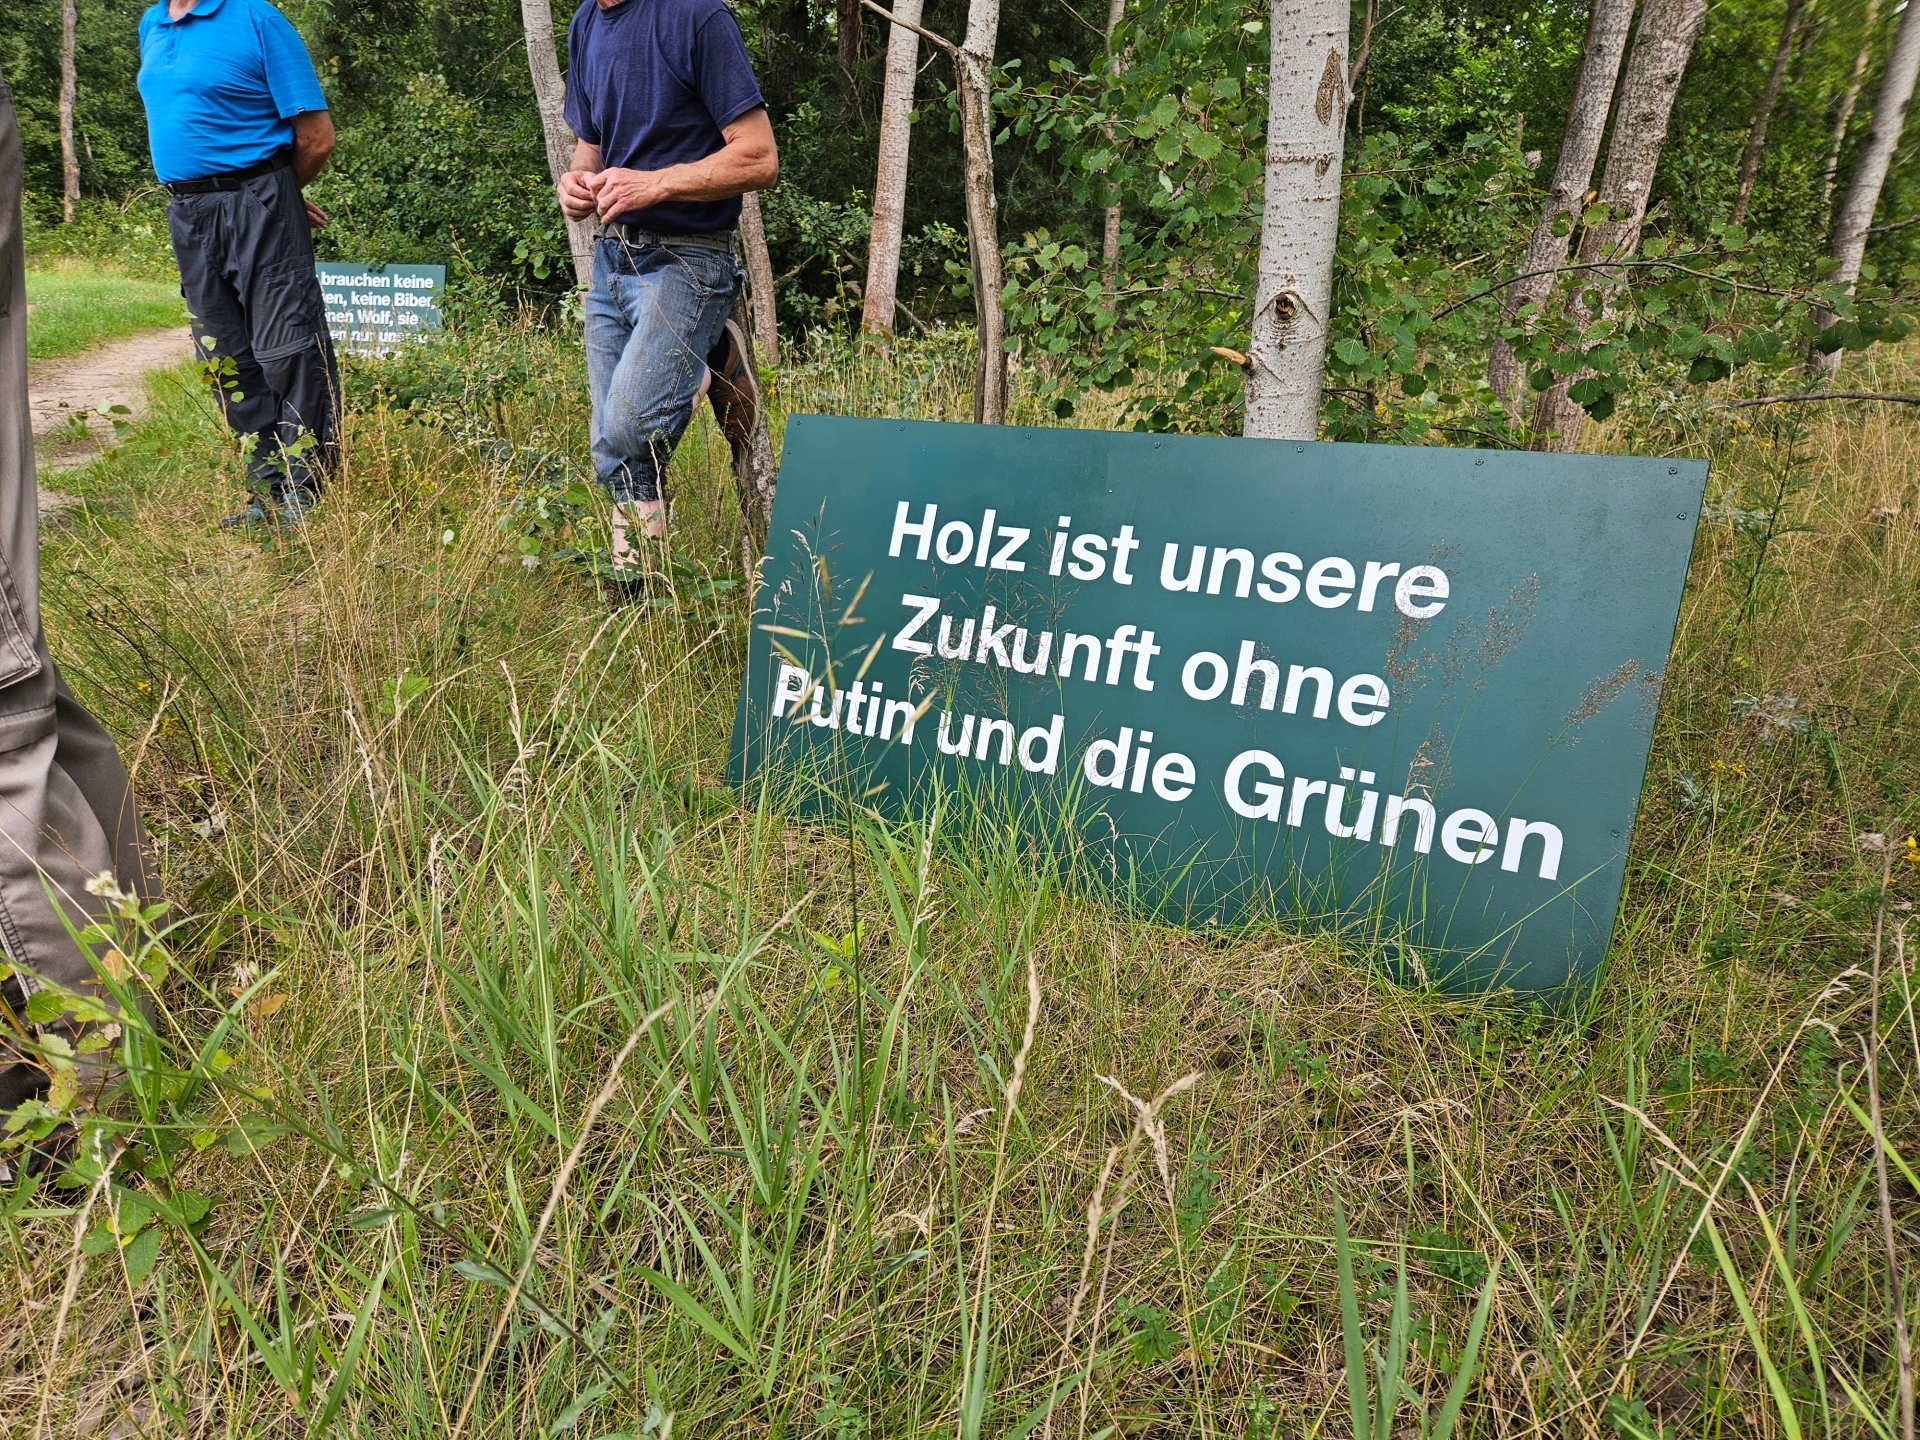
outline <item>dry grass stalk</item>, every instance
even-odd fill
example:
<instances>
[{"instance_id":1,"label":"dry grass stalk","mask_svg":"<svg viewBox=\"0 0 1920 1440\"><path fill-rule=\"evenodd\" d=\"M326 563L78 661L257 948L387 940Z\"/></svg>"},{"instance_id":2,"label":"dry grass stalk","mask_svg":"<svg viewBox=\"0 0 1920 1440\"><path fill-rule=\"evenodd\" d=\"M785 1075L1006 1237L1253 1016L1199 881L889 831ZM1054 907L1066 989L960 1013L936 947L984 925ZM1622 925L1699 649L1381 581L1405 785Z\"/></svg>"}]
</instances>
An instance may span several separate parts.
<instances>
[{"instance_id":1,"label":"dry grass stalk","mask_svg":"<svg viewBox=\"0 0 1920 1440\"><path fill-rule=\"evenodd\" d=\"M1880 1004L1887 890L1893 859L1893 846L1886 845L1874 930L1872 985L1868 1034L1864 1044L1879 1216L1885 1253L1887 1295L1894 1337L1898 1382L1897 1403L1902 1440L1915 1440L1915 1396L1914 1363L1906 1317L1902 1271L1891 1204L1886 1158L1887 1144L1882 1119L1879 1077L1880 1045ZM1896 966L1905 978L1905 928L1902 924L1895 933Z\"/></svg>"},{"instance_id":2,"label":"dry grass stalk","mask_svg":"<svg viewBox=\"0 0 1920 1440\"><path fill-rule=\"evenodd\" d=\"M35 1429L36 1440L45 1435L48 1410L57 1391L54 1381L54 1370L65 1334L68 1319L78 1294L85 1258L82 1248L94 1207L110 1182L113 1164L111 1160L103 1166L101 1176L90 1189L87 1198L75 1220L66 1280L55 1319L44 1368L45 1377Z\"/></svg>"},{"instance_id":3,"label":"dry grass stalk","mask_svg":"<svg viewBox=\"0 0 1920 1440\"><path fill-rule=\"evenodd\" d=\"M574 1143L564 1159L527 1248L525 1258L509 1290L449 1437L456 1440L463 1434L492 1359L537 1258L540 1247L598 1117L615 1092L626 1061L652 1026L671 1012L677 1002L670 1001L654 1009L637 1025L610 1065L606 1080L589 1104Z\"/></svg>"}]
</instances>

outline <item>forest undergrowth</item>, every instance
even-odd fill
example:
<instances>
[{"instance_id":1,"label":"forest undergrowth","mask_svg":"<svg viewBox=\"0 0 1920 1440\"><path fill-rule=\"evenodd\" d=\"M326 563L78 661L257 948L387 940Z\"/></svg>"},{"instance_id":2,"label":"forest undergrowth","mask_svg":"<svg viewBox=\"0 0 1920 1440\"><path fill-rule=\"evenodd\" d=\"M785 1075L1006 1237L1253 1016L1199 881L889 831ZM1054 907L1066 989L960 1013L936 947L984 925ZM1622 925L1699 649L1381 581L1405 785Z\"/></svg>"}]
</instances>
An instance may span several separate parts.
<instances>
[{"instance_id":1,"label":"forest undergrowth","mask_svg":"<svg viewBox=\"0 0 1920 1440\"><path fill-rule=\"evenodd\" d=\"M1920 429L1898 406L1809 406L1616 420L1597 443L1715 461L1610 962L1591 990L1559 1005L1397 987L1350 941L1268 920L1204 935L1138 919L1029 853L988 814L811 824L720 788L748 621L724 445L702 418L678 458L674 589L651 608L611 615L598 595L577 350L523 326L352 369L347 469L303 535L251 541L215 531L238 491L236 463L190 373L156 380L153 415L68 487L85 499L48 529L44 596L53 650L128 753L167 881L164 916L127 904L104 964L115 987L154 983L154 1021L120 1035L126 1078L71 1098L91 1118L68 1178L0 1190L11 1270L0 1329L0 1430L19 1436L921 1436L1894 1435L1899 1368L1887 1258L1898 1256L1910 1322L1920 1267L1920 1026L1911 1007L1920 891ZM970 410L971 355L940 335L881 355L822 344L778 379L779 408L960 418ZM1920 355L1860 360L1848 389L1915 390Z\"/></svg>"}]
</instances>

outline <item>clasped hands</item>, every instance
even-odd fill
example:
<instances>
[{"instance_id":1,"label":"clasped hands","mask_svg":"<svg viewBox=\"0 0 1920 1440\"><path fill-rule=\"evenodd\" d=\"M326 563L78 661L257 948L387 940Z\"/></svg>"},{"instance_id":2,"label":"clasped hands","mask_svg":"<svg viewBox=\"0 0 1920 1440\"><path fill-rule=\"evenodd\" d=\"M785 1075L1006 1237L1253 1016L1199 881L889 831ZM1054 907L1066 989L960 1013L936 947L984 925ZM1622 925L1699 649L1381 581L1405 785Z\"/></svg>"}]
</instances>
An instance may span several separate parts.
<instances>
[{"instance_id":1,"label":"clasped hands","mask_svg":"<svg viewBox=\"0 0 1920 1440\"><path fill-rule=\"evenodd\" d=\"M648 208L673 197L663 171L643 171L620 168L611 168L598 171L569 171L561 176L556 188L562 210L569 220L580 221L597 212L602 222L610 222L621 214Z\"/></svg>"}]
</instances>

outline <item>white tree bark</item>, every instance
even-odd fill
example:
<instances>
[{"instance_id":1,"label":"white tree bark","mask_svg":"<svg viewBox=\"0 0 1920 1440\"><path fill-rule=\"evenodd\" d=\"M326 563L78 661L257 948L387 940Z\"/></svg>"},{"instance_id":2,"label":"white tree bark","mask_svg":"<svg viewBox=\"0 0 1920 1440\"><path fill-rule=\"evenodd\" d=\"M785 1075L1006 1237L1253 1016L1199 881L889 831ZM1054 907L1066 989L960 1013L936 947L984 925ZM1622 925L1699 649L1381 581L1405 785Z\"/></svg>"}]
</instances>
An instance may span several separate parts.
<instances>
[{"instance_id":1,"label":"white tree bark","mask_svg":"<svg viewBox=\"0 0 1920 1440\"><path fill-rule=\"evenodd\" d=\"M1901 138L1906 110L1914 91L1920 60L1920 5L1909 3L1902 12L1899 27L1884 66L1882 81L1867 134L1856 160L1847 193L1834 223L1830 253L1837 265L1830 278L1851 289L1859 276L1869 231L1888 169ZM1842 352L1837 351L1820 362L1829 373L1838 368ZM1832 322L1833 315L1823 309L1815 317L1822 327Z\"/></svg>"},{"instance_id":2,"label":"white tree bark","mask_svg":"<svg viewBox=\"0 0 1920 1440\"><path fill-rule=\"evenodd\" d=\"M779 345L774 280L757 191L743 193L740 228L751 292L752 328L755 346L770 367L779 365Z\"/></svg>"},{"instance_id":3,"label":"white tree bark","mask_svg":"<svg viewBox=\"0 0 1920 1440\"><path fill-rule=\"evenodd\" d=\"M1872 59L1874 32L1877 24L1879 0L1866 0L1864 19L1865 40L1856 56L1849 82L1837 115L1829 154L1823 177L1822 210L1828 213L1836 182L1839 163L1847 130L1863 87L1866 73Z\"/></svg>"},{"instance_id":4,"label":"white tree bark","mask_svg":"<svg viewBox=\"0 0 1920 1440\"><path fill-rule=\"evenodd\" d=\"M918 35L912 27L920 23L924 0L893 0L893 14L907 23L890 26L880 118L879 153L874 196L861 330L872 335L890 336L894 330L898 275L903 229L911 128L910 119L917 73Z\"/></svg>"},{"instance_id":5,"label":"white tree bark","mask_svg":"<svg viewBox=\"0 0 1920 1440\"><path fill-rule=\"evenodd\" d=\"M976 423L1005 424L1007 401L1007 375L1004 312L1001 299L1003 271L997 236L997 209L992 152L992 66L997 40L1000 0L969 0L968 26L960 45L880 7L872 0L861 0L866 7L893 22L895 30L909 25L921 36L947 52L955 66L963 145L963 181L979 351L976 373L974 418Z\"/></svg>"},{"instance_id":6,"label":"white tree bark","mask_svg":"<svg viewBox=\"0 0 1920 1440\"><path fill-rule=\"evenodd\" d=\"M557 60L555 36L549 0L520 0L524 35L533 87L541 119L551 178L556 182L570 168L576 139L564 119L565 87ZM594 222L590 218L566 223L577 283L591 283Z\"/></svg>"},{"instance_id":7,"label":"white tree bark","mask_svg":"<svg viewBox=\"0 0 1920 1440\"><path fill-rule=\"evenodd\" d=\"M1102 254L1104 283L1110 288L1116 284L1120 236L1121 208L1117 200L1105 211ZM1110 0L1105 37L1110 50L1114 32L1124 16L1125 0ZM1113 55L1109 61L1109 74L1117 77L1122 72L1121 56Z\"/></svg>"},{"instance_id":8,"label":"white tree bark","mask_svg":"<svg viewBox=\"0 0 1920 1440\"><path fill-rule=\"evenodd\" d=\"M1246 386L1245 434L1251 437L1311 440L1317 436L1339 219L1347 81L1346 56L1350 11L1348 0L1272 0L1267 142L1262 230Z\"/></svg>"},{"instance_id":9,"label":"white tree bark","mask_svg":"<svg viewBox=\"0 0 1920 1440\"><path fill-rule=\"evenodd\" d=\"M1507 322L1527 303L1540 307L1553 292L1567 257L1573 231L1585 207L1635 9L1635 0L1592 0L1581 63L1549 194L1500 315ZM1511 402L1518 374L1518 360L1510 342L1496 337L1489 362L1489 384L1503 402ZM1569 217L1570 227L1555 233L1562 215Z\"/></svg>"},{"instance_id":10,"label":"white tree bark","mask_svg":"<svg viewBox=\"0 0 1920 1440\"><path fill-rule=\"evenodd\" d=\"M76 48L77 0L61 0L62 32L58 117L63 173L63 223L73 224L79 195L79 167L75 139L75 109L77 101Z\"/></svg>"},{"instance_id":11,"label":"white tree bark","mask_svg":"<svg viewBox=\"0 0 1920 1440\"><path fill-rule=\"evenodd\" d=\"M997 235L997 208L992 151L991 84L999 15L999 0L970 0L967 30L956 57L965 159L965 192L979 350L975 394L975 423L1005 424L1007 404L1007 375L1004 314L1002 304L1003 271Z\"/></svg>"},{"instance_id":12,"label":"white tree bark","mask_svg":"<svg viewBox=\"0 0 1920 1440\"><path fill-rule=\"evenodd\" d=\"M1614 218L1584 230L1576 257L1583 268L1629 258L1637 248L1674 101L1693 47L1706 18L1706 0L1650 0L1635 36L1623 83L1598 201L1609 206ZM1542 450L1571 451L1577 448L1586 413L1567 393L1571 382L1563 379L1541 395L1534 415L1535 447ZM1582 289L1595 288L1605 295L1615 285L1590 267L1578 277ZM1599 316L1576 297L1574 311L1590 323Z\"/></svg>"}]
</instances>

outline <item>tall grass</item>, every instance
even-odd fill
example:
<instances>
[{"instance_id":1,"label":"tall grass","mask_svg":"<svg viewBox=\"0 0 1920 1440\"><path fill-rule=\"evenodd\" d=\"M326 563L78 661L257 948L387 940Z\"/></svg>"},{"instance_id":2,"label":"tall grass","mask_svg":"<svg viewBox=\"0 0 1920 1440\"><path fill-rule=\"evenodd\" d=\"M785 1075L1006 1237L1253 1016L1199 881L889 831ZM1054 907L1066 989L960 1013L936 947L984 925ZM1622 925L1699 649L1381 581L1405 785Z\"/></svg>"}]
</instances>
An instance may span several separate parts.
<instances>
[{"instance_id":1,"label":"tall grass","mask_svg":"<svg viewBox=\"0 0 1920 1440\"><path fill-rule=\"evenodd\" d=\"M124 1019L126 1076L67 1183L22 1181L0 1198L15 1276L0 1337L0 1420L11 1434L482 1436L1095 1436L1897 1434L1891 1254L1911 1269L1920 1141L1911 936L1920 548L1912 422L1853 409L1677 437L1718 461L1656 742L1613 962L1578 1008L1395 987L1366 952L1280 923L1206 935L1140 922L1061 882L990 817L956 804L911 824L795 822L769 796L719 790L746 626L724 446L702 420L677 461L677 589L656 607L610 616L595 596L577 352L553 334L522 327L354 375L348 470L304 536L252 542L214 533L239 478L209 411L184 377L166 379L135 438L75 480L87 503L48 534L46 600L55 653L127 745L175 909L120 918L114 984L161 974L151 1026ZM879 356L822 344L776 386L784 409L964 415L971 357L941 340ZM1672 441L1616 431L1620 448Z\"/></svg>"}]
</instances>

